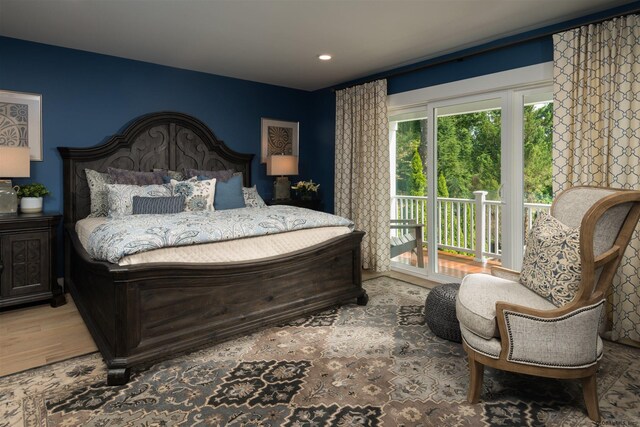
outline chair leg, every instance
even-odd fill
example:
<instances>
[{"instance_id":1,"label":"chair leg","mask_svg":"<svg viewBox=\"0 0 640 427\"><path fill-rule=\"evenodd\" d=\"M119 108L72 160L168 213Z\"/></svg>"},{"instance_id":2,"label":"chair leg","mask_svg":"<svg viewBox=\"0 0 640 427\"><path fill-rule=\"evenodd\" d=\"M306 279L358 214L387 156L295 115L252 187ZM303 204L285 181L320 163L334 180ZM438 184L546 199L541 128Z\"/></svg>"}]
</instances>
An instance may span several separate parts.
<instances>
[{"instance_id":1,"label":"chair leg","mask_svg":"<svg viewBox=\"0 0 640 427\"><path fill-rule=\"evenodd\" d=\"M484 370L484 365L479 362L475 360L471 354L469 354L468 360L470 372L470 380L467 399L469 403L478 403L482 387Z\"/></svg>"},{"instance_id":2,"label":"chair leg","mask_svg":"<svg viewBox=\"0 0 640 427\"><path fill-rule=\"evenodd\" d=\"M582 378L582 382L583 394L585 403L587 410L588 415L590 419L596 422L600 422L600 413L598 400L596 378L596 373L588 377Z\"/></svg>"},{"instance_id":3,"label":"chair leg","mask_svg":"<svg viewBox=\"0 0 640 427\"><path fill-rule=\"evenodd\" d=\"M417 261L418 267L423 268L424 268L424 262L423 249L422 244L419 244L416 248Z\"/></svg>"}]
</instances>

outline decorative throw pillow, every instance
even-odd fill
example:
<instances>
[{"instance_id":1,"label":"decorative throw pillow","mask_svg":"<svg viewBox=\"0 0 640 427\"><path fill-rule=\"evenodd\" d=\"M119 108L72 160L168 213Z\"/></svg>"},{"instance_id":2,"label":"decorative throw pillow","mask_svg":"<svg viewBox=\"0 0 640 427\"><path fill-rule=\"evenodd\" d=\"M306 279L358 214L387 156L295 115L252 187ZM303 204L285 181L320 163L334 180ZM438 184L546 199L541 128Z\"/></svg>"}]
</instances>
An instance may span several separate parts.
<instances>
[{"instance_id":1,"label":"decorative throw pillow","mask_svg":"<svg viewBox=\"0 0 640 427\"><path fill-rule=\"evenodd\" d=\"M90 211L89 218L100 217L107 217L109 209L108 200L108 193L106 185L112 183L108 174L89 169L85 169L85 171L90 193Z\"/></svg>"},{"instance_id":2,"label":"decorative throw pillow","mask_svg":"<svg viewBox=\"0 0 640 427\"><path fill-rule=\"evenodd\" d=\"M114 217L125 215L131 215L133 211L133 196L152 197L168 197L172 195L170 187L166 185L156 185L142 186L134 185L112 184L107 185L109 209L109 216Z\"/></svg>"},{"instance_id":3,"label":"decorative throw pillow","mask_svg":"<svg viewBox=\"0 0 640 427\"><path fill-rule=\"evenodd\" d=\"M233 169L213 171L192 169L185 169L185 176L190 178L200 176L206 177L208 179L215 179L219 182L220 181L225 182L229 180L233 175L235 171Z\"/></svg>"},{"instance_id":4,"label":"decorative throw pillow","mask_svg":"<svg viewBox=\"0 0 640 427\"><path fill-rule=\"evenodd\" d=\"M268 206L266 204L259 194L255 185L252 187L243 187L243 195L246 208L247 207L258 208L263 208Z\"/></svg>"},{"instance_id":5,"label":"decorative throw pillow","mask_svg":"<svg viewBox=\"0 0 640 427\"><path fill-rule=\"evenodd\" d=\"M242 176L234 176L226 182L216 181L216 186L214 202L214 206L215 210L220 210L244 208L245 204L242 186Z\"/></svg>"},{"instance_id":6,"label":"decorative throw pillow","mask_svg":"<svg viewBox=\"0 0 640 427\"><path fill-rule=\"evenodd\" d=\"M183 212L184 210L185 196L155 197L151 197L133 196L132 208L132 212L134 215L141 214L171 214Z\"/></svg>"},{"instance_id":7,"label":"decorative throw pillow","mask_svg":"<svg viewBox=\"0 0 640 427\"><path fill-rule=\"evenodd\" d=\"M193 211L214 210L214 200L216 183L216 179L200 181L195 177L193 177L187 180L181 181L171 180L172 191L173 195L181 195L185 197L185 211Z\"/></svg>"},{"instance_id":8,"label":"decorative throw pillow","mask_svg":"<svg viewBox=\"0 0 640 427\"><path fill-rule=\"evenodd\" d=\"M163 178L163 182L166 183L170 183L170 179L174 179L178 181L181 181L185 179L183 174L182 172L165 169L164 169L155 168L151 171L161 173Z\"/></svg>"},{"instance_id":9,"label":"decorative throw pillow","mask_svg":"<svg viewBox=\"0 0 640 427\"><path fill-rule=\"evenodd\" d=\"M580 228L570 228L563 224L555 218L545 213L540 213L534 222L528 238L520 279L522 284L559 307L563 306L572 301L578 291L581 278L580 237Z\"/></svg>"},{"instance_id":10,"label":"decorative throw pillow","mask_svg":"<svg viewBox=\"0 0 640 427\"><path fill-rule=\"evenodd\" d=\"M163 184L163 172L146 172L134 171L109 167L108 169L108 173L111 179L114 184L137 185L159 185Z\"/></svg>"}]
</instances>

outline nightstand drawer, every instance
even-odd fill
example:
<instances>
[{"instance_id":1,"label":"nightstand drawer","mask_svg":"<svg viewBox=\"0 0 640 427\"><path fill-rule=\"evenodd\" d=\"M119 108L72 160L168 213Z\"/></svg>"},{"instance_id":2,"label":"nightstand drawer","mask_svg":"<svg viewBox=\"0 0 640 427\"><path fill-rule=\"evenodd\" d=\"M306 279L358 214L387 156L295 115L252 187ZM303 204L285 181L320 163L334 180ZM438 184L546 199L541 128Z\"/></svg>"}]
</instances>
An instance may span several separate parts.
<instances>
[{"instance_id":1,"label":"nightstand drawer","mask_svg":"<svg viewBox=\"0 0 640 427\"><path fill-rule=\"evenodd\" d=\"M38 214L24 214L0 216L0 307L8 307L33 302L48 300L54 307L65 303L65 298L61 288L57 283L56 266L56 245L57 229L61 216L57 214L40 213Z\"/></svg>"},{"instance_id":2,"label":"nightstand drawer","mask_svg":"<svg viewBox=\"0 0 640 427\"><path fill-rule=\"evenodd\" d=\"M49 232L40 232L19 233L8 235L0 236L0 260L2 271L0 278L1 297L13 297L50 291L50 275Z\"/></svg>"}]
</instances>

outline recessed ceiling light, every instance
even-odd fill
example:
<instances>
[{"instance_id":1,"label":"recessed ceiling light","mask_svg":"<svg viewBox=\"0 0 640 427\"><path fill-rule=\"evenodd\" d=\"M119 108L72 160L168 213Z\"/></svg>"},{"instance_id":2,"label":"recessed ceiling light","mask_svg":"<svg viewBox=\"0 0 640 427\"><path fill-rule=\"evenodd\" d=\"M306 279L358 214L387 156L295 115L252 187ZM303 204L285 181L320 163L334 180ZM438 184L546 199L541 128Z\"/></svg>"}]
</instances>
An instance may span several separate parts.
<instances>
[{"instance_id":1,"label":"recessed ceiling light","mask_svg":"<svg viewBox=\"0 0 640 427\"><path fill-rule=\"evenodd\" d=\"M323 61L327 61L333 58L332 57L332 56L328 54L322 54L318 56L318 60L319 59Z\"/></svg>"}]
</instances>

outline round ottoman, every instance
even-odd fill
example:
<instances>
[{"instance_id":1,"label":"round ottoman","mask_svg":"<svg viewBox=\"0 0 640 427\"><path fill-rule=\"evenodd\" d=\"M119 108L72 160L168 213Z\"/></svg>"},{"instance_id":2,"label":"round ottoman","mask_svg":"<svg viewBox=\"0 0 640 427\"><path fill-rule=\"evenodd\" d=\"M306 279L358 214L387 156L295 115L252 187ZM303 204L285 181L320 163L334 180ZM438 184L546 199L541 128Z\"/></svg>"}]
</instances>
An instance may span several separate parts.
<instances>
[{"instance_id":1,"label":"round ottoman","mask_svg":"<svg viewBox=\"0 0 640 427\"><path fill-rule=\"evenodd\" d=\"M426 299L425 306L425 321L433 333L437 336L458 343L462 342L460 328L456 315L455 301L460 285L459 283L448 283L436 287L430 291Z\"/></svg>"}]
</instances>

